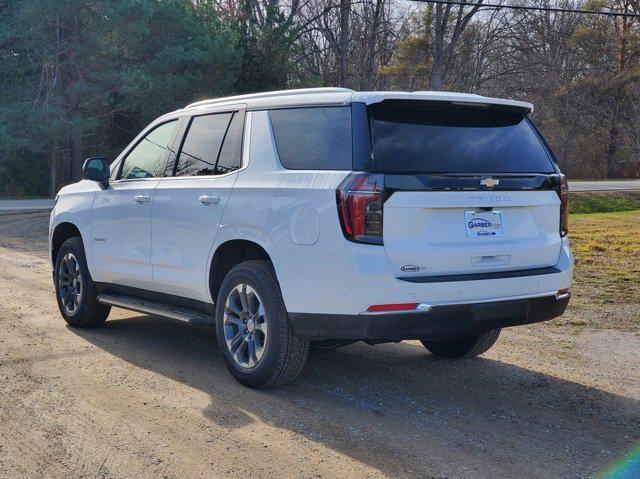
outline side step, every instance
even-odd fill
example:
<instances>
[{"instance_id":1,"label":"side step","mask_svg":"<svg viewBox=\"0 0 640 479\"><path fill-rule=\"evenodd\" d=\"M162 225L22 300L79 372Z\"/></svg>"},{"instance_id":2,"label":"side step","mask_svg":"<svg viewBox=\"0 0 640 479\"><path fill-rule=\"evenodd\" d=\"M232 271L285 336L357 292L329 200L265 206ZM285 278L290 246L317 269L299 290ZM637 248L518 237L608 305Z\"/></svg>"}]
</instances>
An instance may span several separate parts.
<instances>
[{"instance_id":1,"label":"side step","mask_svg":"<svg viewBox=\"0 0 640 479\"><path fill-rule=\"evenodd\" d=\"M214 326L214 317L191 309L170 305L170 304L145 300L130 296L110 294L100 294L97 299L100 303L125 309L159 316L193 324L202 324Z\"/></svg>"}]
</instances>

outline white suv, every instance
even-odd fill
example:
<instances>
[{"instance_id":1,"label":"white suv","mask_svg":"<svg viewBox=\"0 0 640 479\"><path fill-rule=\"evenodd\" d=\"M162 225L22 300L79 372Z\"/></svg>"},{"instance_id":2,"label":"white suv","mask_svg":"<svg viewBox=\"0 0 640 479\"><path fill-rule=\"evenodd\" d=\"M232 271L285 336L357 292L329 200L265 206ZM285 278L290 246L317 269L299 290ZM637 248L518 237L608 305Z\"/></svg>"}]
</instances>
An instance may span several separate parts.
<instances>
[{"instance_id":1,"label":"white suv","mask_svg":"<svg viewBox=\"0 0 640 479\"><path fill-rule=\"evenodd\" d=\"M155 120L110 165L101 157L85 161L82 181L61 189L50 220L50 250L56 294L61 313L70 326L95 326L104 322L113 306L216 327L219 348L231 373L245 386L264 387L288 383L300 373L310 346L333 347L360 340L372 343L417 339L433 354L451 358L481 354L494 344L502 327L548 320L563 314L569 299L573 260L567 237L567 185L548 146L528 117L532 104L465 94L434 92L355 92L347 89L325 88L246 95L198 102Z\"/></svg>"}]
</instances>

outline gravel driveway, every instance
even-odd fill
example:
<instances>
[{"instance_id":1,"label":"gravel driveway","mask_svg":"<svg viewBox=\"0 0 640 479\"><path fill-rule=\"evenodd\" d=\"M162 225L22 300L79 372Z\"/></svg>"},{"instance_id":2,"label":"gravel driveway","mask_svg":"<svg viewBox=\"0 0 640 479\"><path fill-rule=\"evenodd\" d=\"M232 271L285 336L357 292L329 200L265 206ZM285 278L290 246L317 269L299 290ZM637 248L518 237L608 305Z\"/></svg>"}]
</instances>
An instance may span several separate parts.
<instances>
[{"instance_id":1,"label":"gravel driveway","mask_svg":"<svg viewBox=\"0 0 640 479\"><path fill-rule=\"evenodd\" d=\"M343 477L593 477L620 461L640 440L640 336L637 332L596 329L571 325L585 310L570 310L564 321L505 330L494 349L477 359L450 361L433 358L416 342L370 346L358 343L329 353L313 354L298 382L277 390L255 391L241 387L227 374L210 331L115 309L101 329L69 330L57 311L46 253L47 214L37 213L0 217L0 365L0 477Z\"/></svg>"}]
</instances>

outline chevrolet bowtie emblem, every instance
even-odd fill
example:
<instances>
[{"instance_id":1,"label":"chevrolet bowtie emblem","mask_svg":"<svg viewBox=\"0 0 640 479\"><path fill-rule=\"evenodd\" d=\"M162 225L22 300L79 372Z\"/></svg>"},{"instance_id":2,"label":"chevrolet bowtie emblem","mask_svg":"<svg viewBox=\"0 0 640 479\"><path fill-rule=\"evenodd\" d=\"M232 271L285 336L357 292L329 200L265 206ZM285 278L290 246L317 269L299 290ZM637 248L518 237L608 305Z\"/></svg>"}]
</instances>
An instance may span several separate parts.
<instances>
[{"instance_id":1,"label":"chevrolet bowtie emblem","mask_svg":"<svg viewBox=\"0 0 640 479\"><path fill-rule=\"evenodd\" d=\"M488 187L493 187L498 185L499 184L499 180L497 179L489 178L485 178L480 181L480 184L485 186Z\"/></svg>"}]
</instances>

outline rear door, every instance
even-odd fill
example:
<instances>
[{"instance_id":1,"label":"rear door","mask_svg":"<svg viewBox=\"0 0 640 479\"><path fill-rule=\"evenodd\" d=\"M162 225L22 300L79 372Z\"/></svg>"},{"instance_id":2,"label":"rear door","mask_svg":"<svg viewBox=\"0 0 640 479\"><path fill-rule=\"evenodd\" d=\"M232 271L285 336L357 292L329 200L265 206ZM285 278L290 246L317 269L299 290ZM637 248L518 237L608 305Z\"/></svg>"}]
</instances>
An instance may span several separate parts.
<instances>
[{"instance_id":1,"label":"rear door","mask_svg":"<svg viewBox=\"0 0 640 479\"><path fill-rule=\"evenodd\" d=\"M208 301L207 281L209 254L217 234L222 214L237 178L237 171L241 168L242 144L244 124L244 110L232 110L190 117L171 175L163 178L156 189L152 211L152 237L151 260L155 289L162 292L203 301Z\"/></svg>"},{"instance_id":2,"label":"rear door","mask_svg":"<svg viewBox=\"0 0 640 479\"><path fill-rule=\"evenodd\" d=\"M556 265L562 244L559 229L560 201L554 187L557 177L555 168L548 151L526 116L520 111L463 106L391 103L387 105L383 103L371 109L374 155L385 174L385 189L392 194L384 203L383 241L387 256L397 276L456 275L543 268Z\"/></svg>"}]
</instances>

